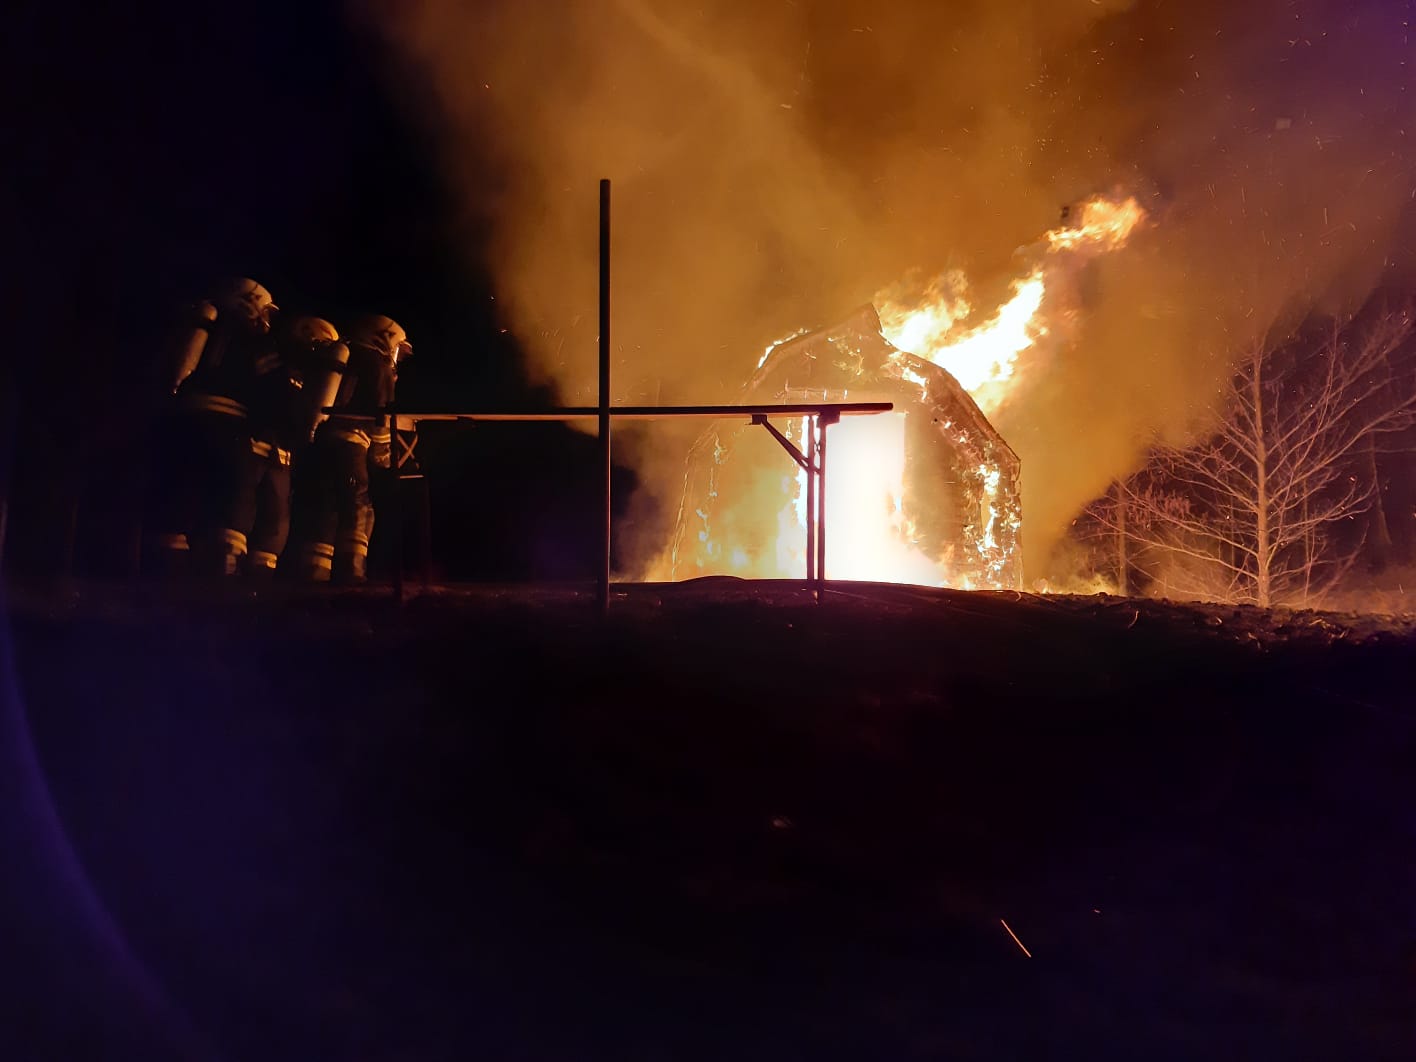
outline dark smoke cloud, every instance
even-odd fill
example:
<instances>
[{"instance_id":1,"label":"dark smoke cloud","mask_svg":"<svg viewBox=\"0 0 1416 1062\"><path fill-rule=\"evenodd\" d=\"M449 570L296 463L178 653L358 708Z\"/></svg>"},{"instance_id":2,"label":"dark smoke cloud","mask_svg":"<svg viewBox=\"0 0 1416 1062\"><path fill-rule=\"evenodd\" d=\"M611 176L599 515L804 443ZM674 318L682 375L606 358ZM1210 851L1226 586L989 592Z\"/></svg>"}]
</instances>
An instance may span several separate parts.
<instances>
[{"instance_id":1,"label":"dark smoke cloud","mask_svg":"<svg viewBox=\"0 0 1416 1062\"><path fill-rule=\"evenodd\" d=\"M426 117L469 195L468 218L492 225L490 256L500 300L537 376L555 382L567 401L590 400L594 388L596 179L615 180L615 364L617 400L730 400L773 338L835 320L908 272L959 268L1000 296L1016 270L1014 251L1057 224L1061 205L1101 192L1135 194L1152 220L1125 251L1095 260L1075 282L1078 315L1069 341L997 419L1024 462L1026 536L1034 575L1076 508L1134 462L1148 435L1182 433L1202 415L1225 373L1229 352L1276 317L1350 307L1407 259L1396 237L1413 200L1409 4L1326 0L1147 0L969 0L955 4L788 0L418 2L372 9L394 55L430 88ZM650 477L678 475L677 456L644 461Z\"/></svg>"}]
</instances>

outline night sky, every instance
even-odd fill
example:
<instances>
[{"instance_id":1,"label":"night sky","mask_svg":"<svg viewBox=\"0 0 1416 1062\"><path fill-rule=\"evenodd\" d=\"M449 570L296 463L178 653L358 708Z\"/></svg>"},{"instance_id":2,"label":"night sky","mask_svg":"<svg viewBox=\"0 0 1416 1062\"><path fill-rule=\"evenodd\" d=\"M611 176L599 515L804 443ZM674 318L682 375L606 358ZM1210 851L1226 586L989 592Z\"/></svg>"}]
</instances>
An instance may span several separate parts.
<instances>
[{"instance_id":1,"label":"night sky","mask_svg":"<svg viewBox=\"0 0 1416 1062\"><path fill-rule=\"evenodd\" d=\"M401 320L442 376L455 364L454 388L515 390L515 351L497 338L488 284L475 268L475 234L458 225L427 140L411 129L394 104L375 45L351 29L338 4L315 2L297 4L185 5L167 2L74 15L55 8L30 13L16 67L10 66L11 98L25 101L12 132L20 142L8 155L19 164L18 229L26 254L25 279L46 302L40 314L31 300L27 320L52 338L56 322L126 348L146 324L174 303L202 295L211 279L234 273L261 279L288 312L384 312Z\"/></svg>"}]
</instances>

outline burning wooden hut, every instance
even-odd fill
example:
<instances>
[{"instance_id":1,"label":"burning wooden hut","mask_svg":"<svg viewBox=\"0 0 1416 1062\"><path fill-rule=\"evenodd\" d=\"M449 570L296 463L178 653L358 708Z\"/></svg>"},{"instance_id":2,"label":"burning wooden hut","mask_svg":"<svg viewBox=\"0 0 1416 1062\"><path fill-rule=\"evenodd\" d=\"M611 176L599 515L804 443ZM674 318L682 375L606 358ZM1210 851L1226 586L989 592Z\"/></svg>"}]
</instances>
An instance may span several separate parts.
<instances>
[{"instance_id":1,"label":"burning wooden hut","mask_svg":"<svg viewBox=\"0 0 1416 1062\"><path fill-rule=\"evenodd\" d=\"M890 401L895 413L846 419L831 427L825 514L830 538L826 577L972 588L1016 589L1022 585L1019 460L953 376L933 363L894 347L882 335L876 309L866 305L835 326L797 335L769 348L739 401L756 404L820 401ZM706 430L690 450L673 536L656 574L673 580L721 574L761 578L799 578L805 573L806 477L767 433L749 425L723 423ZM778 426L805 451L805 421Z\"/></svg>"}]
</instances>

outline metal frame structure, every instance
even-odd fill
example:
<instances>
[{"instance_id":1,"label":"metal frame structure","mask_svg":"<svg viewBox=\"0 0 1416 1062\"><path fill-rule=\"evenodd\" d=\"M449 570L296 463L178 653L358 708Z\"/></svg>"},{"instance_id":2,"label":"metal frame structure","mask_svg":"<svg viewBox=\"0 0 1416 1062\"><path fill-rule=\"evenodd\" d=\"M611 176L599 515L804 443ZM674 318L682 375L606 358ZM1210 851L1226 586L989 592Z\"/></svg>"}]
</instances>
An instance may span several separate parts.
<instances>
[{"instance_id":1,"label":"metal frame structure","mask_svg":"<svg viewBox=\"0 0 1416 1062\"><path fill-rule=\"evenodd\" d=\"M537 411L406 412L391 405L382 412L389 417L393 440L392 470L402 481L401 468L414 456L416 437L411 443L400 438L399 431L415 431L423 421L532 421L565 422L595 419L598 423L600 473L603 483L600 562L597 577L597 603L603 612L609 607L612 500L612 463L611 432L614 419L651 420L685 418L718 419L743 419L764 427L807 474L807 577L819 594L824 587L826 564L826 487L827 429L843 416L871 415L892 411L892 402L836 402L742 405L666 406L611 406L610 401L610 180L601 179L599 189L599 393L597 406L560 407ZM807 417L807 453L803 452L770 421L772 417ZM403 595L402 540L394 543L393 577L396 595ZM401 513L392 521L401 535Z\"/></svg>"},{"instance_id":2,"label":"metal frame structure","mask_svg":"<svg viewBox=\"0 0 1416 1062\"><path fill-rule=\"evenodd\" d=\"M605 410L595 407L565 407L533 412L390 412L395 447L400 449L392 468L396 474L413 456L417 444L400 439L399 431L415 431L419 423L427 421L505 422L510 421L566 422L599 418L649 420L684 418L719 419L744 419L765 428L807 475L806 538L807 578L819 593L825 582L827 428L844 416L872 415L892 411L893 404L886 402L824 403L660 407L612 406ZM803 453L770 419L774 417L804 417L807 421L807 452ZM601 608L607 605L609 581L609 554L606 550L601 559L597 586ZM608 512L612 500L610 481L606 478L602 498ZM401 592L402 566L395 562L394 579Z\"/></svg>"}]
</instances>

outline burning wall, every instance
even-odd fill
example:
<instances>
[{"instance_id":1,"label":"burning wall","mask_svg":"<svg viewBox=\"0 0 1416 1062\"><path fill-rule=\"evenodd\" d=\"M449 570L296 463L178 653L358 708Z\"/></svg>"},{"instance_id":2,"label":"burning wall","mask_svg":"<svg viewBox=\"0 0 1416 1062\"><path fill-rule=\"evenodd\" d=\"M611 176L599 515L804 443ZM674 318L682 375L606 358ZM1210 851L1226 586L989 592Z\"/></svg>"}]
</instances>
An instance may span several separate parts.
<instances>
[{"instance_id":1,"label":"burning wall","mask_svg":"<svg viewBox=\"0 0 1416 1062\"><path fill-rule=\"evenodd\" d=\"M1016 588L1022 586L1019 460L957 381L945 370L886 341L875 308L866 305L836 326L793 337L769 349L740 400L746 404L815 401L891 401L896 413L844 419L829 430L826 495L826 575L835 578L977 588ZM806 477L763 429L735 423L708 429L691 449L671 543L653 576L669 580L725 573L748 577L801 577L805 572ZM805 420L797 420L787 433L805 450Z\"/></svg>"}]
</instances>

